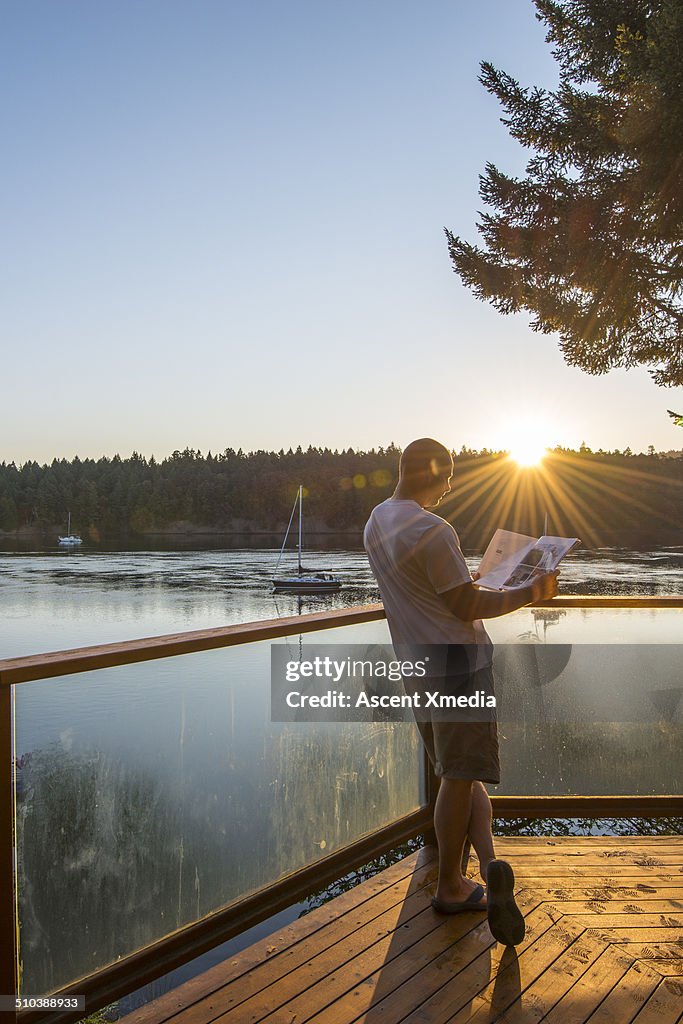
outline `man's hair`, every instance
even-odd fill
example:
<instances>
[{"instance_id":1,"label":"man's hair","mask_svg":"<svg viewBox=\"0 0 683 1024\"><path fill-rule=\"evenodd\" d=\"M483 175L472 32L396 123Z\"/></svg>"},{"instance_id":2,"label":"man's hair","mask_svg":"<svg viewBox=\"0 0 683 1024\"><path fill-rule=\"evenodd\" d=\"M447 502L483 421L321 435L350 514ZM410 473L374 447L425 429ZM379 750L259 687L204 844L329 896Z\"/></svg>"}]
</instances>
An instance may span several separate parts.
<instances>
[{"instance_id":1,"label":"man's hair","mask_svg":"<svg viewBox=\"0 0 683 1024\"><path fill-rule=\"evenodd\" d=\"M421 438L410 443L402 453L400 461L400 474L402 479L417 482L429 483L431 479L452 468L452 458L448 448L432 438Z\"/></svg>"}]
</instances>

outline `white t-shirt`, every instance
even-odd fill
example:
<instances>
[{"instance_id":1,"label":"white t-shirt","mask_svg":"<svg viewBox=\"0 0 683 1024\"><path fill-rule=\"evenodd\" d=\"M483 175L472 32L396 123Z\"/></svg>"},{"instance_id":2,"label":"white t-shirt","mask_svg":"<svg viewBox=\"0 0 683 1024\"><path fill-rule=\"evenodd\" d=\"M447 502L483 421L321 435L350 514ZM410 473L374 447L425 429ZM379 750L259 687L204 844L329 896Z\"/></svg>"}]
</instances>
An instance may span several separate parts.
<instances>
[{"instance_id":1,"label":"white t-shirt","mask_svg":"<svg viewBox=\"0 0 683 1024\"><path fill-rule=\"evenodd\" d=\"M417 645L478 644L477 667L490 663L491 642L481 620L467 622L456 617L438 595L472 580L462 553L458 537L452 526L434 514L423 509L414 500L389 498L373 510L364 530L364 544L372 570L378 582L394 647L402 650Z\"/></svg>"}]
</instances>

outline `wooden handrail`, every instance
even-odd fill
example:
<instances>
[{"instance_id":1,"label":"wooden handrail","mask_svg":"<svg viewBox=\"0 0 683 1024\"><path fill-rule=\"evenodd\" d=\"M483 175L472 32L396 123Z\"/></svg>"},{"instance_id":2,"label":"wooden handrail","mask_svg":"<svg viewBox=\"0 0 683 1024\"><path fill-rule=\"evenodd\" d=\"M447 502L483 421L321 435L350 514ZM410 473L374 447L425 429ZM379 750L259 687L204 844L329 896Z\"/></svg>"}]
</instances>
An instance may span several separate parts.
<instances>
[{"instance_id":1,"label":"wooden handrail","mask_svg":"<svg viewBox=\"0 0 683 1024\"><path fill-rule=\"evenodd\" d=\"M656 795L651 794L637 795L491 795L494 818L507 819L520 817L529 819L548 818L597 818L604 817L627 818L648 818L679 817L683 812L683 795L665 793Z\"/></svg>"},{"instance_id":2,"label":"wooden handrail","mask_svg":"<svg viewBox=\"0 0 683 1024\"><path fill-rule=\"evenodd\" d=\"M271 640L293 635L381 620L386 616L380 603L346 609L245 623L203 630L189 631L74 649L0 660L0 687L34 680L43 679L233 646L251 642ZM634 596L614 597L569 595L527 606L531 608L653 608L683 608L683 596L641 597Z\"/></svg>"},{"instance_id":3,"label":"wooden handrail","mask_svg":"<svg viewBox=\"0 0 683 1024\"><path fill-rule=\"evenodd\" d=\"M683 595L642 596L634 595L612 596L574 595L560 595L549 601L535 603L524 607L533 608L543 607L566 608L683 608Z\"/></svg>"},{"instance_id":4,"label":"wooden handrail","mask_svg":"<svg viewBox=\"0 0 683 1024\"><path fill-rule=\"evenodd\" d=\"M176 656L305 633L384 619L384 608L378 604L321 613L259 621L201 630L191 631L15 658L0 660L0 686Z\"/></svg>"}]
</instances>

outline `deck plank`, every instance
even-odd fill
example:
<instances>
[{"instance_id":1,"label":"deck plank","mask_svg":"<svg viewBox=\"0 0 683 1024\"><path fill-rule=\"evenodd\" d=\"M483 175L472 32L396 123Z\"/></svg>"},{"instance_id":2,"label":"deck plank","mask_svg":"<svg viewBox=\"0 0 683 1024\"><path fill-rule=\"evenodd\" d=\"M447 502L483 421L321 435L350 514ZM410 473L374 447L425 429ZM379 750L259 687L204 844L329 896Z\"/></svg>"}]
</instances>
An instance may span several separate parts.
<instances>
[{"instance_id":1,"label":"deck plank","mask_svg":"<svg viewBox=\"0 0 683 1024\"><path fill-rule=\"evenodd\" d=\"M569 915L576 921L591 929L637 929L641 928L650 929L667 928L678 929L678 934L683 934L683 917L680 913L676 916L669 913L613 913L609 912L589 914L585 912ZM554 906L560 907L561 903Z\"/></svg>"},{"instance_id":2,"label":"deck plank","mask_svg":"<svg viewBox=\"0 0 683 1024\"><path fill-rule=\"evenodd\" d=\"M433 873L433 867L429 866L416 876L420 884L416 886L415 875L405 877L389 889L380 892L353 911L333 920L291 946L281 949L274 943L266 947L266 958L255 964L246 976L238 976L214 992L209 1006L205 1000L191 1008L183 1017L183 1024L205 1024L219 1017L226 1023L238 1020L240 1024L261 1019L271 1007L290 998L289 991L310 987L321 977L326 977L334 966L340 966L353 956L359 944L377 942L394 932L399 922L407 924L429 906L430 897L422 887L422 882ZM425 919L423 926L433 927L439 922Z\"/></svg>"},{"instance_id":3,"label":"deck plank","mask_svg":"<svg viewBox=\"0 0 683 1024\"><path fill-rule=\"evenodd\" d=\"M432 943L423 942L412 951L413 955L401 955L367 975L329 1008L325 1016L326 1024L349 1024L353 1021L378 1019L395 1020L418 1007L456 975L462 988L485 969L486 973L478 987L485 985L490 975L489 964L498 962L503 951L501 947L497 947L484 920L473 915L464 916L442 921L438 932L430 936ZM525 913L527 924L526 944L530 944L552 927L553 919L545 912L538 913L531 896L520 899L520 907ZM458 935L468 923L464 917L470 917L469 930L462 935ZM446 999L441 992L440 1000Z\"/></svg>"},{"instance_id":4,"label":"deck plank","mask_svg":"<svg viewBox=\"0 0 683 1024\"><path fill-rule=\"evenodd\" d=\"M628 954L608 944L598 959L589 966L587 970L547 1014L544 1024L583 1024L603 1001L610 992L619 985L633 963L633 958Z\"/></svg>"},{"instance_id":5,"label":"deck plank","mask_svg":"<svg viewBox=\"0 0 683 1024\"><path fill-rule=\"evenodd\" d=\"M620 981L619 985L614 987L605 999L588 1019L587 1024L613 1024L617 1021L621 1024L630 1024L651 995L661 983L661 976L643 962L635 961Z\"/></svg>"},{"instance_id":6,"label":"deck plank","mask_svg":"<svg viewBox=\"0 0 683 1024\"><path fill-rule=\"evenodd\" d=\"M429 905L436 881L435 851L423 849L124 1019L123 1024L308 1024L483 1024L494 1018L502 1024L616 1024L655 1024L677 1020L683 1006L683 837L639 837L537 839L525 837L497 840L497 855L510 860L515 871L517 898L525 916L528 931L523 943L514 950L495 944L483 915L467 914L444 919ZM470 860L470 875L477 877L477 864Z\"/></svg>"},{"instance_id":7,"label":"deck plank","mask_svg":"<svg viewBox=\"0 0 683 1024\"><path fill-rule=\"evenodd\" d=\"M648 957L647 964L655 969L664 977L675 977L683 975L683 959L677 959L671 958L665 959L655 958L649 959ZM681 1012L683 1013L683 1003Z\"/></svg>"},{"instance_id":8,"label":"deck plank","mask_svg":"<svg viewBox=\"0 0 683 1024\"><path fill-rule=\"evenodd\" d=\"M674 1024L681 1019L683 1000L683 984L671 979L663 979L634 1019L633 1024Z\"/></svg>"},{"instance_id":9,"label":"deck plank","mask_svg":"<svg viewBox=\"0 0 683 1024\"><path fill-rule=\"evenodd\" d=\"M466 1021L478 1024L488 1024L493 1007L497 1016L512 1007L528 989L582 933L583 929L568 919L562 919L553 924L552 928L521 953L509 952L505 967L501 957L501 968L482 990L456 1014L447 1018L448 1024L462 1024Z\"/></svg>"},{"instance_id":10,"label":"deck plank","mask_svg":"<svg viewBox=\"0 0 683 1024\"><path fill-rule=\"evenodd\" d=\"M333 1000L344 993L360 973L373 971L373 965L381 965L439 929L439 920L428 908L426 899L411 902L409 897L401 907L396 907L319 954L311 947L309 958L299 967L281 979L275 992L272 988L265 989L246 1002L218 1018L222 1024L255 1024L263 1020L280 1020L279 1005L287 1004L287 1012L296 1014L298 1020L308 1019ZM454 937L453 942L464 933L464 928Z\"/></svg>"},{"instance_id":11,"label":"deck plank","mask_svg":"<svg viewBox=\"0 0 683 1024\"><path fill-rule=\"evenodd\" d=\"M624 951L629 953L639 959L649 960L653 958L656 959L675 959L683 962L683 936L678 942L672 943L657 942L644 944L636 943L629 943L624 945Z\"/></svg>"},{"instance_id":12,"label":"deck plank","mask_svg":"<svg viewBox=\"0 0 683 1024\"><path fill-rule=\"evenodd\" d=\"M586 972L597 963L605 948L603 943L582 934L529 986L521 998L516 998L505 1012L497 1018L500 1024L530 1024L543 1020L551 1010L567 993Z\"/></svg>"},{"instance_id":13,"label":"deck plank","mask_svg":"<svg viewBox=\"0 0 683 1024\"><path fill-rule=\"evenodd\" d=\"M637 904L631 899L619 899L611 898L600 900L596 900L589 897L582 900L568 899L559 900L548 897L543 901L552 906L559 906L564 914L580 916L590 914L600 916L607 913L612 914L642 915L683 913L683 903L680 898L664 899L649 898L640 896ZM537 890L533 890L539 895L546 895Z\"/></svg>"}]
</instances>

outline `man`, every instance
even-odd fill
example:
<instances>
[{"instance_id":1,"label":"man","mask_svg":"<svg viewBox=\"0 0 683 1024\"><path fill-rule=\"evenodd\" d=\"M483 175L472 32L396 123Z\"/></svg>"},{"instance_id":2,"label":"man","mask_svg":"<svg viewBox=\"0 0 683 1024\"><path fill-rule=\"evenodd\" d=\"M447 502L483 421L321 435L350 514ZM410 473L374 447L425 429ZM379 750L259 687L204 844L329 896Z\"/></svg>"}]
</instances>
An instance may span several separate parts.
<instances>
[{"instance_id":1,"label":"man","mask_svg":"<svg viewBox=\"0 0 683 1024\"><path fill-rule=\"evenodd\" d=\"M405 650L423 645L451 645L451 650L476 650L475 690L485 678L492 690L491 658L492 646L481 620L512 612L532 602L549 599L557 593L557 573L545 574L514 591L488 592L475 588L454 528L426 508L436 506L449 491L453 465L449 450L433 439L423 438L410 443L401 456L399 482L393 495L374 509L365 528L364 543L373 572L377 579L394 647ZM423 720L416 716L418 727L440 784L434 812L434 827L438 845L439 867L437 890L432 903L437 912L453 914L468 910L487 910L493 937L509 946L523 941L524 920L514 901L514 877L510 865L495 858L491 822L491 803L483 783L500 782L496 722L444 721L439 717ZM464 846L468 836L478 856L481 874L487 883L487 892L464 876L462 868Z\"/></svg>"}]
</instances>

